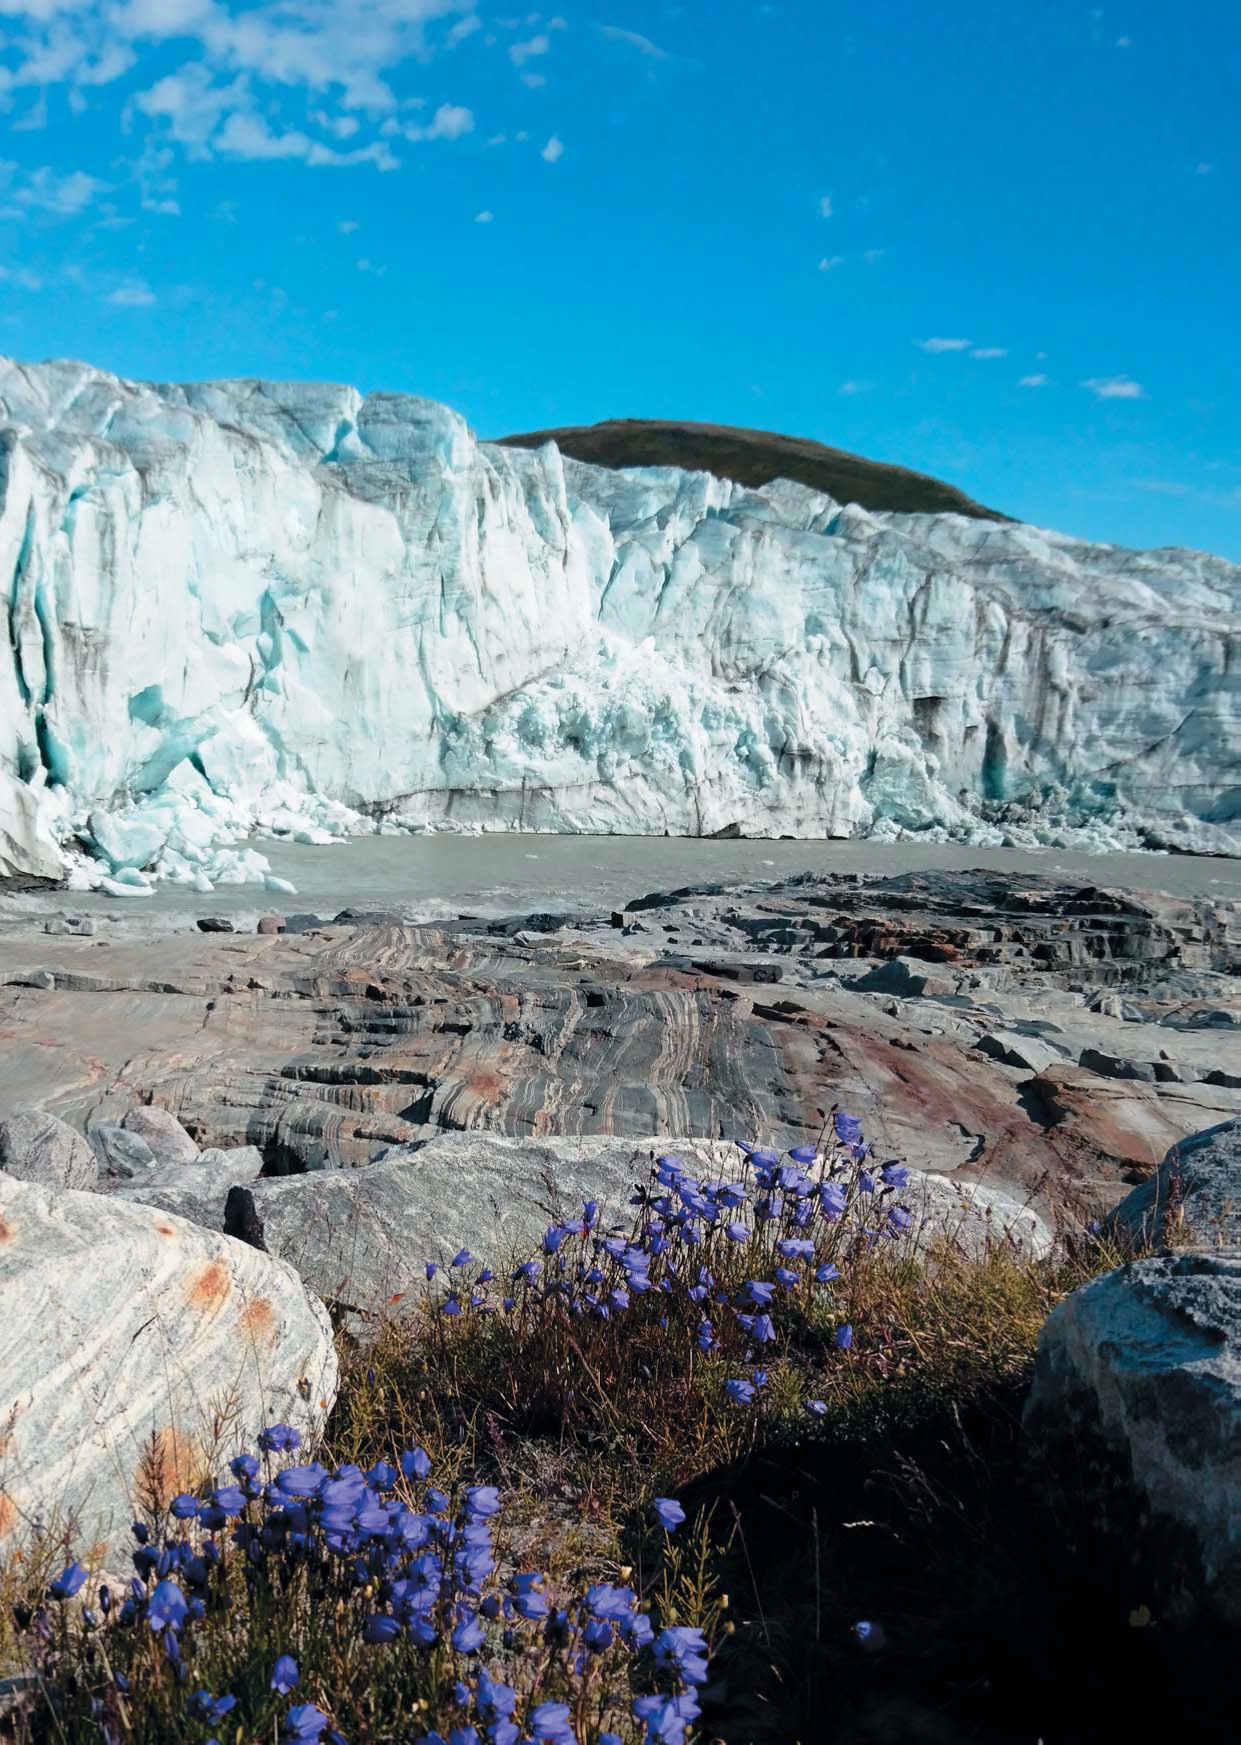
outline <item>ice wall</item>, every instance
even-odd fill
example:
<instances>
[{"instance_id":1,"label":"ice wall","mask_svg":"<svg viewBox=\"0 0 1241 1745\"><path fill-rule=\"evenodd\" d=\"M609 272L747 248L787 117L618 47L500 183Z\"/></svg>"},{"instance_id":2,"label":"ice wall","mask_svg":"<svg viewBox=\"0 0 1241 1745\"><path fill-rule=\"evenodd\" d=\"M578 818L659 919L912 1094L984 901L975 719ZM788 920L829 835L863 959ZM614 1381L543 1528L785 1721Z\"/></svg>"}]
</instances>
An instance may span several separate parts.
<instances>
[{"instance_id":1,"label":"ice wall","mask_svg":"<svg viewBox=\"0 0 1241 1745\"><path fill-rule=\"evenodd\" d=\"M612 472L564 460L552 445L535 452L478 444L458 415L430 401L314 383L227 382L185 386L129 383L77 363L0 364L0 585L10 636L0 655L0 870L46 870L56 842L80 845L131 890L148 874L185 879L262 877L261 860L227 847L254 827L310 837L386 824L637 832L841 835L930 830L987 841L1079 838L1241 851L1241 567L1191 551L1132 552L1017 526L945 516L872 515L784 481L757 491L677 469Z\"/></svg>"}]
</instances>

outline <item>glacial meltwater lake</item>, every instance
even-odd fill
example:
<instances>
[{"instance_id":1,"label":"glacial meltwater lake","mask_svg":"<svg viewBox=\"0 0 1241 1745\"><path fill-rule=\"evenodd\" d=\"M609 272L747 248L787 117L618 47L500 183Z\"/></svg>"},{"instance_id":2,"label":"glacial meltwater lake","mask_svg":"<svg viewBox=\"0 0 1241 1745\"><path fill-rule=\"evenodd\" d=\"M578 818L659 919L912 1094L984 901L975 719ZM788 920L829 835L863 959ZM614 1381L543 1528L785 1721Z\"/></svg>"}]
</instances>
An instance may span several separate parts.
<instances>
[{"instance_id":1,"label":"glacial meltwater lake","mask_svg":"<svg viewBox=\"0 0 1241 1745\"><path fill-rule=\"evenodd\" d=\"M255 840L276 873L297 885L297 896L271 894L255 886L222 886L206 896L184 887L159 886L152 896L133 900L62 892L0 898L0 917L10 922L72 911L163 930L212 913L244 920L266 913L309 911L329 917L344 907L399 910L407 919L432 921L462 914L517 914L533 910L603 915L646 893L699 883L773 880L807 872L861 872L888 876L913 871L976 869L1069 878L1080 882L1241 900L1241 860L1152 853L1094 854L1059 848L1031 850L869 841L712 840L669 838L495 834L481 835L365 836L322 848L272 840Z\"/></svg>"}]
</instances>

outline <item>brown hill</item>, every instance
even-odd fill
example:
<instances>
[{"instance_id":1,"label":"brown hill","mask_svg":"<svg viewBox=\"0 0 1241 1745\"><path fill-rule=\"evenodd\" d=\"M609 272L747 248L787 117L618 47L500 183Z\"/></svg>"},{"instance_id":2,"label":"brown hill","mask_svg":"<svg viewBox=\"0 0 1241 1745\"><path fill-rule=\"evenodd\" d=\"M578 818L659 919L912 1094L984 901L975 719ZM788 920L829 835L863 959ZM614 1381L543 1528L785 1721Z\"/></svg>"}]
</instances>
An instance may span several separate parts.
<instances>
[{"instance_id":1,"label":"brown hill","mask_svg":"<svg viewBox=\"0 0 1241 1745\"><path fill-rule=\"evenodd\" d=\"M778 477L794 479L844 502L855 502L867 509L906 512L954 512L977 518L1009 519L997 511L984 507L944 481L897 466L874 461L809 440L756 430L698 423L620 418L582 427L567 427L513 435L498 440L507 445L532 448L553 439L562 452L578 460L607 467L669 466L706 471L754 488Z\"/></svg>"}]
</instances>

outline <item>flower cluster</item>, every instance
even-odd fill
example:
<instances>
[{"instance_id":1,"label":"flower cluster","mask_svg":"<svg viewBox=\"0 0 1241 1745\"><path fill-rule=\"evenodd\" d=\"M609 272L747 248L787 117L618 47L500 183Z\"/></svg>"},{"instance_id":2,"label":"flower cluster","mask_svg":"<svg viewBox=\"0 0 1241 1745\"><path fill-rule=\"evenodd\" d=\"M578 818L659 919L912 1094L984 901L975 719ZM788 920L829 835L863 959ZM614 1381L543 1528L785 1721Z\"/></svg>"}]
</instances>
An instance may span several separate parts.
<instances>
[{"instance_id":1,"label":"flower cluster","mask_svg":"<svg viewBox=\"0 0 1241 1745\"><path fill-rule=\"evenodd\" d=\"M698 1713L709 1648L702 1629L654 1623L638 1590L602 1581L565 1593L545 1570L516 1567L498 1540L502 1494L490 1483L436 1486L432 1458L419 1446L369 1466L327 1466L303 1455L297 1429L274 1423L203 1493L175 1495L160 1524L135 1523L134 1574L123 1594L104 1587L80 1615L87 1642L106 1627L127 1631L161 1691L177 1693L176 1736L207 1744L212 1728L299 1745L345 1745L358 1695L391 1673L400 1685L401 1736L426 1745L679 1745ZM629 1228L606 1228L594 1201L546 1229L538 1253L498 1280L463 1247L445 1269L429 1261L426 1331L451 1342L485 1319L573 1357L564 1364L570 1389L587 1335L628 1350L639 1337L668 1375L690 1370L726 1425L754 1426L776 1393L812 1420L828 1414L789 1355L796 1327L814 1326L816 1361L851 1362L855 1330L839 1306L859 1251L904 1234L913 1218L898 1196L908 1174L897 1161L876 1165L855 1116L835 1110L822 1142L782 1154L741 1144L735 1174L704 1180L676 1156L660 1156L634 1194ZM207 1668L241 1664L245 1615L279 1619L257 1691L253 1678L211 1678ZM107 1687L94 1689L91 1713L105 1745L117 1745L127 1732L128 1678L109 1669ZM655 1530L672 1535L687 1518L674 1496L648 1499ZM74 1562L49 1587L50 1598L65 1610L89 1579ZM314 1651L331 1630L334 1658Z\"/></svg>"},{"instance_id":2,"label":"flower cluster","mask_svg":"<svg viewBox=\"0 0 1241 1745\"><path fill-rule=\"evenodd\" d=\"M857 1116L836 1109L819 1145L798 1146L783 1154L740 1143L735 1179L702 1179L679 1156L661 1155L632 1200L637 1217L629 1230L600 1228L598 1204L587 1201L580 1215L546 1229L538 1255L517 1266L501 1295L487 1266L468 1276L474 1258L464 1248L453 1259L438 1312L450 1318L497 1315L533 1320L554 1312L574 1321L608 1323L640 1315L666 1329L675 1321L689 1327L696 1352L718 1365L718 1398L729 1407L760 1406L782 1348L781 1310L793 1300L802 1305L843 1278L838 1261L885 1240L899 1240L913 1227L913 1214L896 1198L910 1174L896 1159L876 1165ZM854 1328L843 1318L832 1330L832 1341L840 1353L854 1348ZM825 1402L807 1397L803 1407L813 1418L825 1415ZM439 1273L434 1262L427 1263L428 1281ZM745 1374L730 1373L731 1363L745 1368Z\"/></svg>"},{"instance_id":3,"label":"flower cluster","mask_svg":"<svg viewBox=\"0 0 1241 1745\"><path fill-rule=\"evenodd\" d=\"M421 1447L403 1451L396 1466L380 1461L364 1472L354 1464L329 1470L316 1460L276 1466L273 1455L295 1455L301 1443L296 1429L274 1424L258 1438L264 1458L245 1453L232 1460L229 1478L201 1496L179 1493L168 1506L169 1528L159 1545L146 1522L134 1522L133 1576L123 1597L103 1586L98 1597L105 1621L152 1638L177 1683L188 1688L183 1711L188 1722L214 1728L239 1705L236 1693L194 1686L198 1630L230 1609L229 1567L239 1567L251 1586L286 1594L296 1571L308 1577L308 1590L344 1603L364 1652L448 1656L453 1667L447 1736L433 1729L421 1736L420 1745L578 1745L585 1740L621 1745L621 1735L601 1729L604 1719L639 1722L646 1741L677 1745L700 1709L695 1693L707 1675L707 1649L701 1631L672 1628L657 1633L634 1588L598 1583L565 1604L541 1570L501 1575L492 1531L502 1503L496 1486L468 1484L454 1498L430 1482L433 1463ZM301 1697L299 1663L287 1651L275 1657L266 1688L280 1698L299 1695L278 1718L282 1745L347 1745L322 1691L318 1702ZM89 1578L83 1565L74 1562L50 1584L49 1595L62 1604L78 1594ZM661 1498L655 1518L670 1533L685 1516L676 1501ZM121 1737L96 1698L95 1707L108 1745ZM635 1683L661 1686L632 1703L623 1695ZM118 1673L114 1691L127 1696L132 1683ZM82 1615L88 1633L101 1625L90 1609Z\"/></svg>"}]
</instances>

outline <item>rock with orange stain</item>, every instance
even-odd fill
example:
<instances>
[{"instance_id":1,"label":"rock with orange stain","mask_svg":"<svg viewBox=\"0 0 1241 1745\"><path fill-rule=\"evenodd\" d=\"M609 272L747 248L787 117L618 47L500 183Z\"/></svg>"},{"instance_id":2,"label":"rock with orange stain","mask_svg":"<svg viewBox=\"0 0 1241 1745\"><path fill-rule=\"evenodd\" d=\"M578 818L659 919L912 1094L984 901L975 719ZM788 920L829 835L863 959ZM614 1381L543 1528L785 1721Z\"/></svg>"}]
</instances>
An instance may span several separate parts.
<instances>
[{"instance_id":1,"label":"rock with orange stain","mask_svg":"<svg viewBox=\"0 0 1241 1745\"><path fill-rule=\"evenodd\" d=\"M169 1213L111 1196L48 1189L0 1174L0 1419L6 1440L0 1455L0 1561L12 1553L35 1525L73 1524L78 1545L97 1545L103 1557L126 1550L134 1514L225 1470L230 1455L250 1447L263 1424L283 1420L314 1436L336 1392L336 1356L326 1311L287 1263Z\"/></svg>"}]
</instances>

